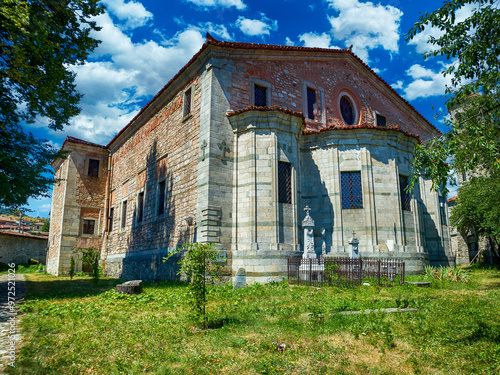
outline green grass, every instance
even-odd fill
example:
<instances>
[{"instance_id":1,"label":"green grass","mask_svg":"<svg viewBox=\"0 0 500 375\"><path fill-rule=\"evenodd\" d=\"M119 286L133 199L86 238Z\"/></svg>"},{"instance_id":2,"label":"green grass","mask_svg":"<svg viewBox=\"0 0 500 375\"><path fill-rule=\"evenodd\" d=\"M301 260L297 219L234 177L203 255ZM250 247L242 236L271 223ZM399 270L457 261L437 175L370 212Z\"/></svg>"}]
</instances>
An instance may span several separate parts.
<instances>
[{"instance_id":1,"label":"green grass","mask_svg":"<svg viewBox=\"0 0 500 375\"><path fill-rule=\"evenodd\" d=\"M204 331L194 327L190 319L186 285L181 283L145 284L143 295L133 296L117 294L112 290L118 281L102 278L96 288L89 277L57 278L43 274L26 274L28 294L22 317L23 342L15 368L9 368L9 374L286 374L500 374L500 270L473 270L469 283L461 284L443 280L433 280L430 288L407 285L386 288L362 286L350 289L297 287L281 283L258 285L234 291L230 285L210 287L208 311L210 329ZM340 315L337 311L370 309L397 306L418 307L420 311L411 313ZM277 348L279 344L287 345L283 350ZM426 277L414 277L422 281Z\"/></svg>"}]
</instances>

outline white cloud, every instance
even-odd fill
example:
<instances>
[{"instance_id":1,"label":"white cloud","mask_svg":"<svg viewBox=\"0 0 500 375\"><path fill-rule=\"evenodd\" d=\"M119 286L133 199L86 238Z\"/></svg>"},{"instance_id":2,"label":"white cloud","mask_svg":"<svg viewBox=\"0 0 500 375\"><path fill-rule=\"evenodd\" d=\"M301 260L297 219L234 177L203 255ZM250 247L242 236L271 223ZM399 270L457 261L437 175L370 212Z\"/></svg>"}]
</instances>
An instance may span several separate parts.
<instances>
[{"instance_id":1,"label":"white cloud","mask_svg":"<svg viewBox=\"0 0 500 375\"><path fill-rule=\"evenodd\" d=\"M413 80L408 86L404 88L404 95L407 100L413 100L419 98L444 95L446 87L451 85L451 76L444 77L440 71L436 72L430 69L425 68L419 64L413 64L405 73L413 79Z\"/></svg>"},{"instance_id":2,"label":"white cloud","mask_svg":"<svg viewBox=\"0 0 500 375\"><path fill-rule=\"evenodd\" d=\"M296 44L288 37L286 37L285 41L285 45L289 46L293 46Z\"/></svg>"},{"instance_id":3,"label":"white cloud","mask_svg":"<svg viewBox=\"0 0 500 375\"><path fill-rule=\"evenodd\" d=\"M369 62L369 50L377 48L382 48L394 53L399 53L399 48L398 44L399 38L399 31L400 23L403 12L397 8L389 5L385 6L368 2L363 3L358 0L328 0L330 7L339 12L337 17L332 16L328 17L332 28L331 33L335 39L344 41L346 46L353 45L353 52L366 62Z\"/></svg>"},{"instance_id":4,"label":"white cloud","mask_svg":"<svg viewBox=\"0 0 500 375\"><path fill-rule=\"evenodd\" d=\"M403 87L403 81L401 80L399 80L395 83L391 84L391 87L396 90L398 89L402 89Z\"/></svg>"},{"instance_id":5,"label":"white cloud","mask_svg":"<svg viewBox=\"0 0 500 375\"><path fill-rule=\"evenodd\" d=\"M410 45L415 45L417 53L421 53L432 52L441 48L433 44L428 44L427 42L431 36L435 38L438 38L444 35L444 32L436 27L426 26L423 31L415 35L408 43ZM456 12L456 16L455 23L462 22L471 15L474 8L477 7L477 4L467 4Z\"/></svg>"},{"instance_id":6,"label":"white cloud","mask_svg":"<svg viewBox=\"0 0 500 375\"><path fill-rule=\"evenodd\" d=\"M272 20L266 17L264 13L261 13L261 20L253 19L249 19L242 16L239 16L236 22L236 26L245 34L250 36L263 35L270 35L270 31L276 31L278 28L278 24L276 20Z\"/></svg>"},{"instance_id":7,"label":"white cloud","mask_svg":"<svg viewBox=\"0 0 500 375\"><path fill-rule=\"evenodd\" d=\"M126 2L123 0L103 0L103 2L109 12L115 16L124 23L125 28L129 29L133 29L145 25L148 21L153 19L153 14L145 9L142 3L132 1Z\"/></svg>"},{"instance_id":8,"label":"white cloud","mask_svg":"<svg viewBox=\"0 0 500 375\"><path fill-rule=\"evenodd\" d=\"M340 48L338 47L330 45L331 41L331 36L326 33L319 34L314 32L310 32L299 35L299 40L302 41L305 47L331 48Z\"/></svg>"},{"instance_id":9,"label":"white cloud","mask_svg":"<svg viewBox=\"0 0 500 375\"><path fill-rule=\"evenodd\" d=\"M108 13L96 17L97 24L103 28L93 36L103 41L92 54L92 60L104 60L71 67L77 74L76 80L77 88L84 96L80 103L81 113L71 121L72 125L65 128L65 135L70 135L104 145L133 118L140 109L142 102L157 93L189 60L201 47L204 41L200 26L188 26L169 39L158 42L150 40L136 43L117 26L113 22ZM222 26L211 24L207 26L223 34L228 31ZM55 136L61 136L61 133L51 133Z\"/></svg>"},{"instance_id":10,"label":"white cloud","mask_svg":"<svg viewBox=\"0 0 500 375\"><path fill-rule=\"evenodd\" d=\"M234 6L236 9L241 10L245 9L247 7L246 4L244 4L242 0L187 0L187 1L197 5L202 6L206 8L212 8L217 7L228 8Z\"/></svg>"}]
</instances>

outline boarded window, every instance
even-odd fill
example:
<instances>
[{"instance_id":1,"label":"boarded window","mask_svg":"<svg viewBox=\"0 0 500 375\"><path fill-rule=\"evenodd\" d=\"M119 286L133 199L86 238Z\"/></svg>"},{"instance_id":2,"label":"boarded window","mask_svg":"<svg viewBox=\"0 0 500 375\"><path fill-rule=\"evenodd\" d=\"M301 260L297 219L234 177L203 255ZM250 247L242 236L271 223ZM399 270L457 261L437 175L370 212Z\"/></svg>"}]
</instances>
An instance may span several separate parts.
<instances>
[{"instance_id":1,"label":"boarded window","mask_svg":"<svg viewBox=\"0 0 500 375\"><path fill-rule=\"evenodd\" d=\"M99 167L99 160L91 159L89 159L88 164L88 176L93 177L98 177Z\"/></svg>"},{"instance_id":2,"label":"boarded window","mask_svg":"<svg viewBox=\"0 0 500 375\"><path fill-rule=\"evenodd\" d=\"M95 230L95 220L85 219L84 218L83 227L83 234L92 235L94 234Z\"/></svg>"},{"instance_id":3,"label":"boarded window","mask_svg":"<svg viewBox=\"0 0 500 375\"><path fill-rule=\"evenodd\" d=\"M355 172L341 172L341 182L342 204L342 209L363 209L362 196L361 172L357 171Z\"/></svg>"},{"instance_id":4,"label":"boarded window","mask_svg":"<svg viewBox=\"0 0 500 375\"><path fill-rule=\"evenodd\" d=\"M406 176L400 175L399 178L400 188L401 204L402 210L407 211L411 211L411 195L407 192L408 182L408 176Z\"/></svg>"},{"instance_id":5,"label":"boarded window","mask_svg":"<svg viewBox=\"0 0 500 375\"><path fill-rule=\"evenodd\" d=\"M278 189L279 203L285 203L290 204L292 203L291 174L291 164L284 162L278 162Z\"/></svg>"},{"instance_id":6,"label":"boarded window","mask_svg":"<svg viewBox=\"0 0 500 375\"><path fill-rule=\"evenodd\" d=\"M310 119L314 120L315 116L314 115L314 110L317 98L316 96L316 92L313 88L307 87L307 117Z\"/></svg>"},{"instance_id":7,"label":"boarded window","mask_svg":"<svg viewBox=\"0 0 500 375\"><path fill-rule=\"evenodd\" d=\"M379 126L385 126L386 124L386 118L383 116L379 114L376 114L376 125Z\"/></svg>"},{"instance_id":8,"label":"boarded window","mask_svg":"<svg viewBox=\"0 0 500 375\"><path fill-rule=\"evenodd\" d=\"M144 203L144 192L140 192L138 195L138 205L137 218L137 222L141 222L143 221Z\"/></svg>"},{"instance_id":9,"label":"boarded window","mask_svg":"<svg viewBox=\"0 0 500 375\"><path fill-rule=\"evenodd\" d=\"M191 112L192 93L192 89L190 88L184 92L184 108L183 115L184 117L188 116Z\"/></svg>"},{"instance_id":10,"label":"boarded window","mask_svg":"<svg viewBox=\"0 0 500 375\"><path fill-rule=\"evenodd\" d=\"M123 229L126 225L127 217L127 201L123 201L122 206L121 226Z\"/></svg>"},{"instance_id":11,"label":"boarded window","mask_svg":"<svg viewBox=\"0 0 500 375\"><path fill-rule=\"evenodd\" d=\"M262 106L267 106L267 87L262 86L255 84L254 87L254 105L259 107Z\"/></svg>"},{"instance_id":12,"label":"boarded window","mask_svg":"<svg viewBox=\"0 0 500 375\"><path fill-rule=\"evenodd\" d=\"M113 229L114 210L114 209L115 208L111 207L109 212L108 225L108 230L110 233Z\"/></svg>"},{"instance_id":13,"label":"boarded window","mask_svg":"<svg viewBox=\"0 0 500 375\"><path fill-rule=\"evenodd\" d=\"M160 215L164 214L165 210L165 194L166 182L165 180L158 182L158 212L157 210L158 215Z\"/></svg>"}]
</instances>

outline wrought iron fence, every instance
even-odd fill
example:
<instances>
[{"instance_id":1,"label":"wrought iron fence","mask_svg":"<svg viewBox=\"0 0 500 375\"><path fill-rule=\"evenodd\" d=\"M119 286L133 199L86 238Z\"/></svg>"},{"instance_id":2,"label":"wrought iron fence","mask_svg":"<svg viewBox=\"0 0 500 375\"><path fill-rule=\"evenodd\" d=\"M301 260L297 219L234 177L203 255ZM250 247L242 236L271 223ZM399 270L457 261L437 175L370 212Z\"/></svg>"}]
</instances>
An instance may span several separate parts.
<instances>
[{"instance_id":1,"label":"wrought iron fence","mask_svg":"<svg viewBox=\"0 0 500 375\"><path fill-rule=\"evenodd\" d=\"M333 285L343 287L348 287L361 284L363 281L372 282L376 281L378 285L391 285L396 282L404 283L405 271L405 262L397 259L328 258L307 259L297 258L292 258L288 260L288 278L289 282L299 285Z\"/></svg>"}]
</instances>

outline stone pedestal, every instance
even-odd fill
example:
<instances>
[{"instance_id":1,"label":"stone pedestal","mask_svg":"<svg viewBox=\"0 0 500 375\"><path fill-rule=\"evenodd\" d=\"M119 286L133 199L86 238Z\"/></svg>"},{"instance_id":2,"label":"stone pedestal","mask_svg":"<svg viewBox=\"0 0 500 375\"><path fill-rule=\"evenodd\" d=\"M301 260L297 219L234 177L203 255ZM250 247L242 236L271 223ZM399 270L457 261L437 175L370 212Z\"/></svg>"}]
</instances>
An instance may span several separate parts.
<instances>
[{"instance_id":1,"label":"stone pedestal","mask_svg":"<svg viewBox=\"0 0 500 375\"><path fill-rule=\"evenodd\" d=\"M356 233L353 231L352 235L354 236L352 238L348 240L349 246L349 257L352 258L356 259L360 258L358 244L359 246L359 241L356 237Z\"/></svg>"}]
</instances>

